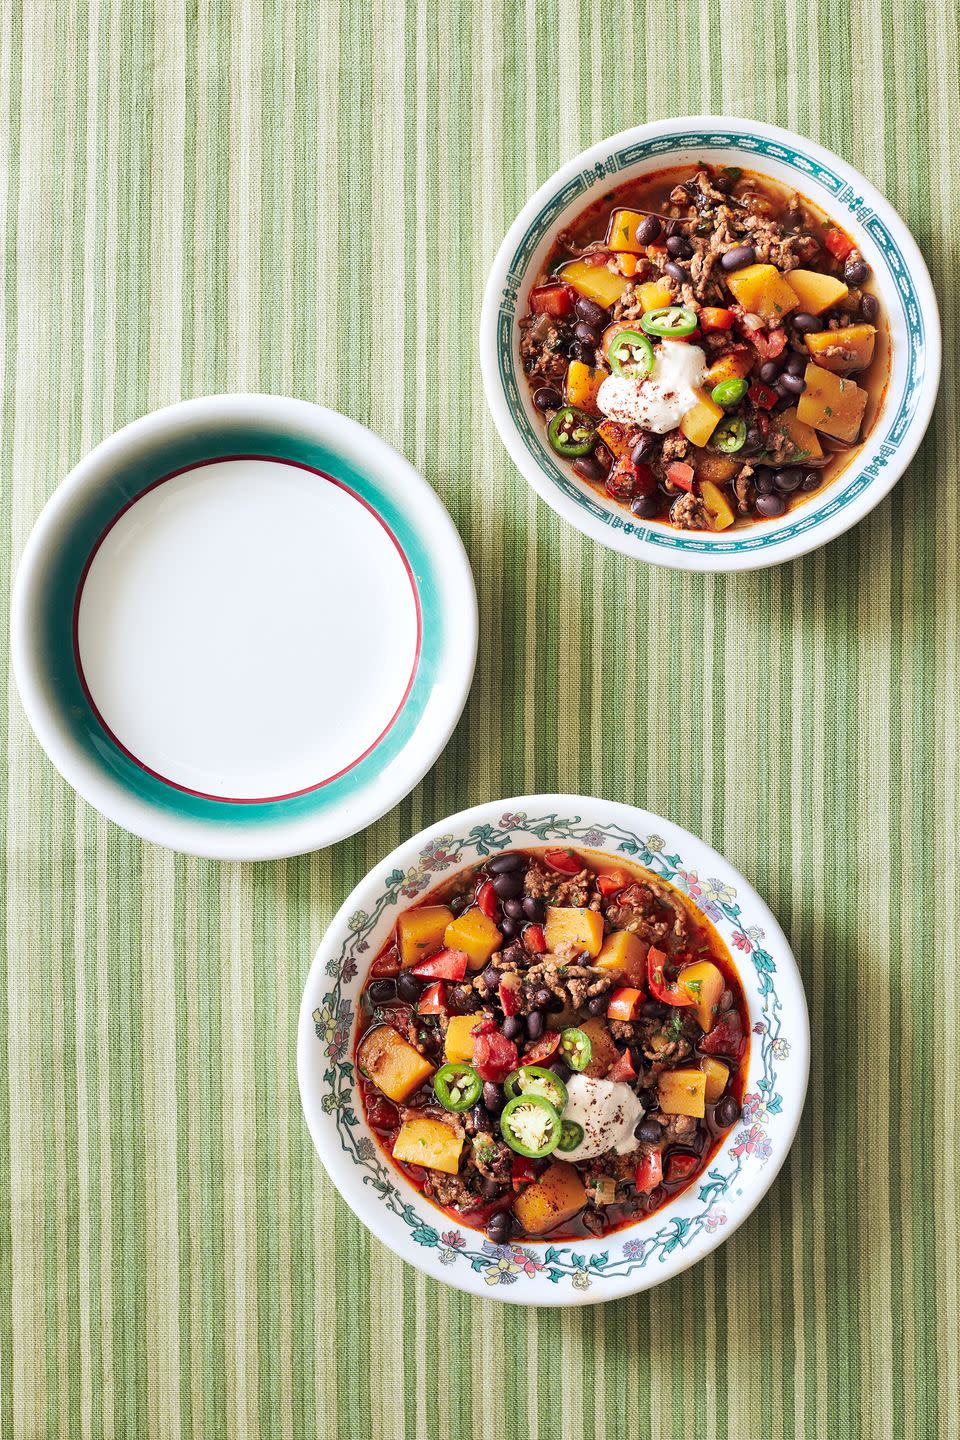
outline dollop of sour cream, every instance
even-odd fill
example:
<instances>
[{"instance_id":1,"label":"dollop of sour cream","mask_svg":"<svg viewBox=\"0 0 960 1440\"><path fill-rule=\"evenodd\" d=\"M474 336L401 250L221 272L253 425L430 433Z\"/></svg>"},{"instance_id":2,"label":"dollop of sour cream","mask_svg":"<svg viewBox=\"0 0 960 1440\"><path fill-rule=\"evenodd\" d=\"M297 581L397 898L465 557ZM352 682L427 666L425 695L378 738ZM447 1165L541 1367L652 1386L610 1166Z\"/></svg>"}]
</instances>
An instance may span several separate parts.
<instances>
[{"instance_id":1,"label":"dollop of sour cream","mask_svg":"<svg viewBox=\"0 0 960 1440\"><path fill-rule=\"evenodd\" d=\"M637 1143L634 1132L645 1111L634 1091L625 1083L573 1074L567 1082L568 1099L562 1117L581 1125L585 1135L574 1149L564 1152L563 1159L573 1161L590 1159L612 1150L622 1154L634 1149Z\"/></svg>"},{"instance_id":2,"label":"dollop of sour cream","mask_svg":"<svg viewBox=\"0 0 960 1440\"><path fill-rule=\"evenodd\" d=\"M681 419L698 402L697 387L702 383L706 362L705 353L700 347L679 341L664 340L655 350L653 370L643 379L612 374L602 382L597 397L597 404L604 415L617 422L638 425L647 431L662 435L677 427Z\"/></svg>"}]
</instances>

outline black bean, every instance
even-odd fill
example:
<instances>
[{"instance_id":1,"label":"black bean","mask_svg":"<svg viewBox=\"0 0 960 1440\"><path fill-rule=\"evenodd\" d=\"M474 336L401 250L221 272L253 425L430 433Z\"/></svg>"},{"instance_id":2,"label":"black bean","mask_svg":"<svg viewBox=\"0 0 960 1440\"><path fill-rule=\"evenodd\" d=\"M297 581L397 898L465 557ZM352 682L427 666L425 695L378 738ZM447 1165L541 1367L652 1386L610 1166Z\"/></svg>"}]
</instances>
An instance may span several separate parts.
<instances>
[{"instance_id":1,"label":"black bean","mask_svg":"<svg viewBox=\"0 0 960 1440\"><path fill-rule=\"evenodd\" d=\"M785 373L780 379L779 383L787 393L794 396L798 396L803 393L806 388L806 382L803 375L792 373Z\"/></svg>"},{"instance_id":2,"label":"black bean","mask_svg":"<svg viewBox=\"0 0 960 1440\"><path fill-rule=\"evenodd\" d=\"M876 320L879 312L879 302L876 296L868 292L864 292L861 297L860 306L860 310L864 320L870 323Z\"/></svg>"},{"instance_id":3,"label":"black bean","mask_svg":"<svg viewBox=\"0 0 960 1440\"><path fill-rule=\"evenodd\" d=\"M754 472L753 481L754 485L758 494L763 495L772 493L774 488L773 481L773 471L766 467L761 467Z\"/></svg>"},{"instance_id":4,"label":"black bean","mask_svg":"<svg viewBox=\"0 0 960 1440\"><path fill-rule=\"evenodd\" d=\"M495 1116L504 1106L504 1096L499 1086L491 1081L485 1081L483 1087L483 1101L488 1111Z\"/></svg>"},{"instance_id":5,"label":"black bean","mask_svg":"<svg viewBox=\"0 0 960 1440\"><path fill-rule=\"evenodd\" d=\"M764 436L762 430L755 425L748 426L746 438L740 452L741 456L755 454L764 447Z\"/></svg>"},{"instance_id":6,"label":"black bean","mask_svg":"<svg viewBox=\"0 0 960 1440\"><path fill-rule=\"evenodd\" d=\"M659 1110L659 1092L657 1088L653 1087L649 1087L638 1090L638 1097L644 1109L648 1112L654 1112Z\"/></svg>"},{"instance_id":7,"label":"black bean","mask_svg":"<svg viewBox=\"0 0 960 1440\"><path fill-rule=\"evenodd\" d=\"M494 875L492 883L496 894L502 899L517 897L523 889L523 877L517 872L502 872Z\"/></svg>"},{"instance_id":8,"label":"black bean","mask_svg":"<svg viewBox=\"0 0 960 1440\"><path fill-rule=\"evenodd\" d=\"M552 410L561 409L563 402L561 394L551 387L540 387L533 393L533 402L536 408L543 413Z\"/></svg>"},{"instance_id":9,"label":"black bean","mask_svg":"<svg viewBox=\"0 0 960 1440\"><path fill-rule=\"evenodd\" d=\"M599 331L594 327L580 320L574 327L574 333L577 339L589 345L594 349L599 345L601 337Z\"/></svg>"},{"instance_id":10,"label":"black bean","mask_svg":"<svg viewBox=\"0 0 960 1440\"><path fill-rule=\"evenodd\" d=\"M646 460L651 453L656 449L659 438L650 432L642 432L632 449L631 456L633 463L639 464Z\"/></svg>"},{"instance_id":11,"label":"black bean","mask_svg":"<svg viewBox=\"0 0 960 1440\"><path fill-rule=\"evenodd\" d=\"M639 1122L635 1129L635 1138L645 1141L654 1143L658 1142L661 1137L662 1131L662 1127L654 1120L646 1118Z\"/></svg>"},{"instance_id":12,"label":"black bean","mask_svg":"<svg viewBox=\"0 0 960 1440\"><path fill-rule=\"evenodd\" d=\"M797 312L791 316L791 322L795 330L802 334L818 330L821 328L821 319L805 312Z\"/></svg>"},{"instance_id":13,"label":"black bean","mask_svg":"<svg viewBox=\"0 0 960 1440\"><path fill-rule=\"evenodd\" d=\"M760 368L759 375L762 382L768 385L773 385L778 378L781 372L781 363L777 360L771 359L763 363Z\"/></svg>"},{"instance_id":14,"label":"black bean","mask_svg":"<svg viewBox=\"0 0 960 1440\"><path fill-rule=\"evenodd\" d=\"M489 1220L486 1232L489 1240L496 1245L503 1245L509 1237L511 1225L511 1217L507 1211L498 1211Z\"/></svg>"},{"instance_id":15,"label":"black bean","mask_svg":"<svg viewBox=\"0 0 960 1440\"><path fill-rule=\"evenodd\" d=\"M494 874L507 873L525 869L527 864L527 857L521 853L509 852L494 857L487 861L486 868L489 873Z\"/></svg>"},{"instance_id":16,"label":"black bean","mask_svg":"<svg viewBox=\"0 0 960 1440\"><path fill-rule=\"evenodd\" d=\"M581 341L575 341L570 348L570 357L577 360L588 366L593 366L595 359L595 346Z\"/></svg>"},{"instance_id":17,"label":"black bean","mask_svg":"<svg viewBox=\"0 0 960 1440\"><path fill-rule=\"evenodd\" d=\"M631 512L641 518L653 518L660 514L662 507L660 496L655 495L641 495L632 500L630 506Z\"/></svg>"},{"instance_id":18,"label":"black bean","mask_svg":"<svg viewBox=\"0 0 960 1440\"><path fill-rule=\"evenodd\" d=\"M545 1026L545 1017L542 1010L534 1009L528 1015L526 1021L526 1028L528 1036L531 1040L537 1040L541 1038L544 1032Z\"/></svg>"},{"instance_id":19,"label":"black bean","mask_svg":"<svg viewBox=\"0 0 960 1440\"><path fill-rule=\"evenodd\" d=\"M648 245L654 243L660 235L662 226L659 218L653 215L647 215L637 227L636 238L641 245Z\"/></svg>"},{"instance_id":20,"label":"black bean","mask_svg":"<svg viewBox=\"0 0 960 1440\"><path fill-rule=\"evenodd\" d=\"M564 1083L569 1080L573 1072L572 1068L561 1062L553 1064L550 1068L553 1074Z\"/></svg>"},{"instance_id":21,"label":"black bean","mask_svg":"<svg viewBox=\"0 0 960 1440\"><path fill-rule=\"evenodd\" d=\"M595 455L589 455L577 458L573 465L574 471L583 479L590 483L599 483L603 481L607 472L605 467Z\"/></svg>"},{"instance_id":22,"label":"black bean","mask_svg":"<svg viewBox=\"0 0 960 1440\"><path fill-rule=\"evenodd\" d=\"M422 982L408 971L403 971L397 979L396 984L398 997L407 1003L415 1003L420 997L423 987Z\"/></svg>"},{"instance_id":23,"label":"black bean","mask_svg":"<svg viewBox=\"0 0 960 1440\"><path fill-rule=\"evenodd\" d=\"M453 985L448 993L447 998L448 1007L455 1014L467 1014L473 1010L476 997L471 985Z\"/></svg>"},{"instance_id":24,"label":"black bean","mask_svg":"<svg viewBox=\"0 0 960 1440\"><path fill-rule=\"evenodd\" d=\"M810 492L819 488L822 480L822 472L816 469L805 472L801 487L806 492Z\"/></svg>"},{"instance_id":25,"label":"black bean","mask_svg":"<svg viewBox=\"0 0 960 1440\"><path fill-rule=\"evenodd\" d=\"M484 1179L482 1190L484 1195L488 1200L498 1198L501 1193L503 1188L500 1182L490 1176Z\"/></svg>"},{"instance_id":26,"label":"black bean","mask_svg":"<svg viewBox=\"0 0 960 1440\"><path fill-rule=\"evenodd\" d=\"M664 267L666 274L679 284L683 284L689 280L689 273L685 268L671 260L666 262Z\"/></svg>"},{"instance_id":27,"label":"black bean","mask_svg":"<svg viewBox=\"0 0 960 1440\"><path fill-rule=\"evenodd\" d=\"M799 467L792 466L779 469L774 473L773 479L775 488L781 493L788 494L799 488L804 474Z\"/></svg>"},{"instance_id":28,"label":"black bean","mask_svg":"<svg viewBox=\"0 0 960 1440\"><path fill-rule=\"evenodd\" d=\"M579 319L592 326L597 327L605 326L609 318L608 311L596 302L584 296L578 296L575 302L574 309Z\"/></svg>"},{"instance_id":29,"label":"black bean","mask_svg":"<svg viewBox=\"0 0 960 1440\"><path fill-rule=\"evenodd\" d=\"M565 1007L565 1001L559 996L553 993L546 1007L548 1012L555 1013L562 1011Z\"/></svg>"},{"instance_id":30,"label":"black bean","mask_svg":"<svg viewBox=\"0 0 960 1440\"><path fill-rule=\"evenodd\" d=\"M848 259L844 267L844 281L851 286L860 286L868 279L869 270L866 264L861 260Z\"/></svg>"},{"instance_id":31,"label":"black bean","mask_svg":"<svg viewBox=\"0 0 960 1440\"><path fill-rule=\"evenodd\" d=\"M683 235L672 235L666 242L666 249L669 255L675 259L687 259L693 255L693 248Z\"/></svg>"},{"instance_id":32,"label":"black bean","mask_svg":"<svg viewBox=\"0 0 960 1440\"><path fill-rule=\"evenodd\" d=\"M382 1004L392 1002L397 996L397 985L395 980L391 978L373 980L368 987L368 995L375 1004Z\"/></svg>"},{"instance_id":33,"label":"black bean","mask_svg":"<svg viewBox=\"0 0 960 1440\"><path fill-rule=\"evenodd\" d=\"M809 355L793 352L787 357L785 368L788 373L792 375L802 375L804 372L809 361Z\"/></svg>"},{"instance_id":34,"label":"black bean","mask_svg":"<svg viewBox=\"0 0 960 1440\"><path fill-rule=\"evenodd\" d=\"M518 1040L524 1031L524 1022L522 1017L518 1015L514 1015L505 1017L502 1028L504 1036L509 1040Z\"/></svg>"},{"instance_id":35,"label":"black bean","mask_svg":"<svg viewBox=\"0 0 960 1440\"><path fill-rule=\"evenodd\" d=\"M716 1106L715 1115L717 1123L723 1127L728 1128L735 1124L740 1117L741 1107L732 1095L725 1095Z\"/></svg>"},{"instance_id":36,"label":"black bean","mask_svg":"<svg viewBox=\"0 0 960 1440\"><path fill-rule=\"evenodd\" d=\"M710 178L713 188L723 194L728 194L732 188L734 178L727 174L720 174Z\"/></svg>"},{"instance_id":37,"label":"black bean","mask_svg":"<svg viewBox=\"0 0 960 1440\"><path fill-rule=\"evenodd\" d=\"M721 258L721 266L725 271L730 272L754 264L756 259L756 253L753 245L745 244L729 249Z\"/></svg>"},{"instance_id":38,"label":"black bean","mask_svg":"<svg viewBox=\"0 0 960 1440\"><path fill-rule=\"evenodd\" d=\"M532 998L535 1005L541 1008L545 1008L552 997L552 991L544 986L535 991Z\"/></svg>"},{"instance_id":39,"label":"black bean","mask_svg":"<svg viewBox=\"0 0 960 1440\"><path fill-rule=\"evenodd\" d=\"M608 1006L608 997L604 994L599 994L589 999L586 1006L588 1013L592 1016L600 1016L605 1014Z\"/></svg>"},{"instance_id":40,"label":"black bean","mask_svg":"<svg viewBox=\"0 0 960 1440\"><path fill-rule=\"evenodd\" d=\"M523 899L523 906L524 912L528 919L533 923L542 923L545 918L545 907L543 901L537 898L528 896Z\"/></svg>"},{"instance_id":41,"label":"black bean","mask_svg":"<svg viewBox=\"0 0 960 1440\"><path fill-rule=\"evenodd\" d=\"M774 494L758 494L755 501L755 511L764 518L775 518L783 515L786 509L786 502L782 495Z\"/></svg>"},{"instance_id":42,"label":"black bean","mask_svg":"<svg viewBox=\"0 0 960 1440\"><path fill-rule=\"evenodd\" d=\"M500 974L493 966L488 966L483 973L482 978L487 988L493 990L497 988L499 984Z\"/></svg>"},{"instance_id":43,"label":"black bean","mask_svg":"<svg viewBox=\"0 0 960 1440\"><path fill-rule=\"evenodd\" d=\"M500 928L502 935L506 938L513 938L519 933L520 927L520 922L506 915L500 922Z\"/></svg>"},{"instance_id":44,"label":"black bean","mask_svg":"<svg viewBox=\"0 0 960 1440\"><path fill-rule=\"evenodd\" d=\"M673 218L668 221L663 231L667 237L683 233L684 226L679 219Z\"/></svg>"},{"instance_id":45,"label":"black bean","mask_svg":"<svg viewBox=\"0 0 960 1440\"><path fill-rule=\"evenodd\" d=\"M646 1000L641 1007L641 1015L646 1018L661 1018L665 1015L667 1007L663 1003L653 1000Z\"/></svg>"},{"instance_id":46,"label":"black bean","mask_svg":"<svg viewBox=\"0 0 960 1440\"><path fill-rule=\"evenodd\" d=\"M512 919L519 920L525 918L521 899L511 898L504 901L502 907L504 914Z\"/></svg>"}]
</instances>

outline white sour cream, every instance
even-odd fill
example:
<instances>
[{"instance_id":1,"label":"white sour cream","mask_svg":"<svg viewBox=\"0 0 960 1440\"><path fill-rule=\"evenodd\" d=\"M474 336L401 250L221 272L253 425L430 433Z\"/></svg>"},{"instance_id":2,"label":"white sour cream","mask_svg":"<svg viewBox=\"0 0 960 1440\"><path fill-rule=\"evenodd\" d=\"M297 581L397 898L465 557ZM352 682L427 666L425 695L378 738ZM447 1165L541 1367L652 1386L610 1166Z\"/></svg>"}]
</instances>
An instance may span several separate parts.
<instances>
[{"instance_id":1,"label":"white sour cream","mask_svg":"<svg viewBox=\"0 0 960 1440\"><path fill-rule=\"evenodd\" d=\"M656 434L664 434L677 427L681 419L698 401L696 389L702 382L706 363L704 351L697 346L682 342L665 340L655 349L655 362L651 374L641 379L611 374L601 384L597 398L598 407L609 419L626 424L635 424Z\"/></svg>"},{"instance_id":2,"label":"white sour cream","mask_svg":"<svg viewBox=\"0 0 960 1440\"><path fill-rule=\"evenodd\" d=\"M636 1147L635 1128L646 1112L630 1085L574 1073L567 1082L568 1099L563 1114L563 1119L573 1121L583 1127L584 1137L578 1146L562 1155L565 1160L575 1161L589 1159L613 1150L620 1154L626 1153Z\"/></svg>"}]
</instances>

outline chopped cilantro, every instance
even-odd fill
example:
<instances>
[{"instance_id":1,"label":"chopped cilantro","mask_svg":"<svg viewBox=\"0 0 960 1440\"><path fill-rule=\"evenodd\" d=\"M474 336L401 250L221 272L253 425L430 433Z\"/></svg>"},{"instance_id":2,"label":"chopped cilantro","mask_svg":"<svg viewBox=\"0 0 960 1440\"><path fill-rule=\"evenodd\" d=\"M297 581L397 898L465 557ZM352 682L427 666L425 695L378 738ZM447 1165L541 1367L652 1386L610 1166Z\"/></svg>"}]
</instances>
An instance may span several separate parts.
<instances>
[{"instance_id":1,"label":"chopped cilantro","mask_svg":"<svg viewBox=\"0 0 960 1440\"><path fill-rule=\"evenodd\" d=\"M682 1016L679 1011L675 1011L666 1027L664 1032L669 1040L673 1042L680 1038L682 1031L683 1021Z\"/></svg>"}]
</instances>

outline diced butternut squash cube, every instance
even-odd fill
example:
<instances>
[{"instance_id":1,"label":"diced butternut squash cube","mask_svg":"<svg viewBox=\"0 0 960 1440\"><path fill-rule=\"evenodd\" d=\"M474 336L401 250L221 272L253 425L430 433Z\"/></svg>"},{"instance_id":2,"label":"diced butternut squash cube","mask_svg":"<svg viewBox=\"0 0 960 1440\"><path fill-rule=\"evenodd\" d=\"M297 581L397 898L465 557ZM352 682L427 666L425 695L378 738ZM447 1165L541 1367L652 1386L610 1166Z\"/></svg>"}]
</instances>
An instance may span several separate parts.
<instances>
[{"instance_id":1,"label":"diced butternut squash cube","mask_svg":"<svg viewBox=\"0 0 960 1440\"><path fill-rule=\"evenodd\" d=\"M463 1143L463 1138L444 1122L424 1116L407 1119L399 1130L393 1149L393 1156L397 1160L450 1174L458 1173Z\"/></svg>"},{"instance_id":2,"label":"diced butternut squash cube","mask_svg":"<svg viewBox=\"0 0 960 1440\"><path fill-rule=\"evenodd\" d=\"M600 912L585 908L548 906L544 934L548 951L555 952L562 943L574 949L587 951L591 957L598 956L603 942L603 920Z\"/></svg>"},{"instance_id":3,"label":"diced butternut squash cube","mask_svg":"<svg viewBox=\"0 0 960 1440\"><path fill-rule=\"evenodd\" d=\"M483 1011L467 1015L455 1015L450 1018L445 1038L445 1054L447 1062L463 1062L472 1063L474 1039L472 1029L484 1021Z\"/></svg>"},{"instance_id":4,"label":"diced butternut squash cube","mask_svg":"<svg viewBox=\"0 0 960 1440\"><path fill-rule=\"evenodd\" d=\"M447 948L465 952L468 957L468 966L471 971L480 970L501 945L502 936L494 921L488 917L478 907L473 907L447 925L444 931L444 943Z\"/></svg>"},{"instance_id":5,"label":"diced butternut squash cube","mask_svg":"<svg viewBox=\"0 0 960 1440\"><path fill-rule=\"evenodd\" d=\"M589 413L598 413L596 401L599 388L609 372L602 368L589 366L578 360L572 360L568 365L565 381L565 402Z\"/></svg>"},{"instance_id":6,"label":"diced butternut squash cube","mask_svg":"<svg viewBox=\"0 0 960 1440\"><path fill-rule=\"evenodd\" d=\"M723 491L713 482L703 478L700 483L700 495L710 516L712 529L720 531L730 527L734 524L735 516L732 508Z\"/></svg>"},{"instance_id":7,"label":"diced butternut squash cube","mask_svg":"<svg viewBox=\"0 0 960 1440\"><path fill-rule=\"evenodd\" d=\"M699 962L685 967L681 970L678 978L693 998L697 1020L704 1032L709 1032L715 1027L717 1011L716 1007L725 987L724 977L719 968L711 962Z\"/></svg>"},{"instance_id":8,"label":"diced butternut squash cube","mask_svg":"<svg viewBox=\"0 0 960 1440\"><path fill-rule=\"evenodd\" d=\"M705 1098L707 1102L713 1103L719 1099L726 1087L729 1077L729 1068L721 1061L711 1056L706 1056L701 1059L701 1068L705 1076Z\"/></svg>"},{"instance_id":9,"label":"diced butternut squash cube","mask_svg":"<svg viewBox=\"0 0 960 1440\"><path fill-rule=\"evenodd\" d=\"M645 217L639 212L627 209L619 209L613 212L608 230L606 242L608 248L616 253L625 252L636 255L646 254L646 246L637 241L637 229Z\"/></svg>"},{"instance_id":10,"label":"diced butternut squash cube","mask_svg":"<svg viewBox=\"0 0 960 1440\"><path fill-rule=\"evenodd\" d=\"M715 403L706 391L700 390L697 394L697 403L683 415L679 427L682 433L692 444L702 447L706 446L713 432L724 413L722 407Z\"/></svg>"},{"instance_id":11,"label":"diced butternut squash cube","mask_svg":"<svg viewBox=\"0 0 960 1440\"><path fill-rule=\"evenodd\" d=\"M620 1057L620 1053L603 1018L592 1018L582 1021L578 1019L573 1022L590 1038L592 1049L592 1057L584 1073L592 1078L603 1078ZM552 1026L555 1018L550 1016Z\"/></svg>"},{"instance_id":12,"label":"diced butternut squash cube","mask_svg":"<svg viewBox=\"0 0 960 1440\"><path fill-rule=\"evenodd\" d=\"M805 459L822 457L823 451L815 430L799 419L796 407L792 407L771 418L771 425L785 437L789 447L789 461L799 462Z\"/></svg>"},{"instance_id":13,"label":"diced butternut squash cube","mask_svg":"<svg viewBox=\"0 0 960 1440\"><path fill-rule=\"evenodd\" d=\"M560 276L564 283L569 284L581 294L606 308L612 306L623 294L630 282L623 276L610 270L604 265L591 265L582 260L574 260L563 266L560 272Z\"/></svg>"},{"instance_id":14,"label":"diced butternut squash cube","mask_svg":"<svg viewBox=\"0 0 960 1440\"><path fill-rule=\"evenodd\" d=\"M662 1073L659 1078L658 1091L661 1111L666 1114L690 1116L696 1118L703 1118L705 1114L705 1094L706 1076L701 1069L678 1069Z\"/></svg>"},{"instance_id":15,"label":"diced butternut squash cube","mask_svg":"<svg viewBox=\"0 0 960 1440\"><path fill-rule=\"evenodd\" d=\"M453 912L445 905L429 905L411 909L400 915L397 924L397 930L402 966L407 969L432 954L443 946L445 929L453 920Z\"/></svg>"},{"instance_id":16,"label":"diced butternut squash cube","mask_svg":"<svg viewBox=\"0 0 960 1440\"><path fill-rule=\"evenodd\" d=\"M358 1049L357 1057L359 1068L387 1097L396 1102L403 1102L433 1074L433 1066L390 1025L382 1025L368 1032L364 1037Z\"/></svg>"},{"instance_id":17,"label":"diced butternut squash cube","mask_svg":"<svg viewBox=\"0 0 960 1440\"><path fill-rule=\"evenodd\" d=\"M624 930L615 932L607 937L595 961L597 968L614 972L623 976L631 985L643 988L646 983L646 952L648 947L632 932Z\"/></svg>"},{"instance_id":18,"label":"diced butternut squash cube","mask_svg":"<svg viewBox=\"0 0 960 1440\"><path fill-rule=\"evenodd\" d=\"M753 313L770 322L777 322L800 305L797 296L776 267L770 264L759 263L747 266L726 276L727 284L736 299L746 311Z\"/></svg>"},{"instance_id":19,"label":"diced butternut squash cube","mask_svg":"<svg viewBox=\"0 0 960 1440\"><path fill-rule=\"evenodd\" d=\"M704 373L704 381L706 386L711 389L724 380L731 379L746 378L757 359L756 351L742 347L727 352L712 363Z\"/></svg>"},{"instance_id":20,"label":"diced butternut squash cube","mask_svg":"<svg viewBox=\"0 0 960 1440\"><path fill-rule=\"evenodd\" d=\"M644 283L637 288L637 295L644 313L672 305L673 301L673 293L669 283L665 278Z\"/></svg>"},{"instance_id":21,"label":"diced butternut squash cube","mask_svg":"<svg viewBox=\"0 0 960 1440\"><path fill-rule=\"evenodd\" d=\"M518 1195L514 1203L514 1211L527 1234L534 1235L542 1234L564 1223L576 1215L586 1202L586 1191L577 1169L567 1162L555 1162L548 1167L539 1180L532 1183Z\"/></svg>"},{"instance_id":22,"label":"diced butternut squash cube","mask_svg":"<svg viewBox=\"0 0 960 1440\"><path fill-rule=\"evenodd\" d=\"M798 403L797 413L800 420L822 432L842 441L851 442L857 439L868 397L867 392L851 380L842 377L811 362L805 369L806 388Z\"/></svg>"},{"instance_id":23,"label":"diced butternut squash cube","mask_svg":"<svg viewBox=\"0 0 960 1440\"><path fill-rule=\"evenodd\" d=\"M637 440L637 433L636 428L607 419L598 426L598 435L617 460L628 457Z\"/></svg>"},{"instance_id":24,"label":"diced butternut squash cube","mask_svg":"<svg viewBox=\"0 0 960 1440\"><path fill-rule=\"evenodd\" d=\"M707 451L695 457L695 464L697 479L701 481L709 481L716 485L724 484L731 480L739 468L737 462L728 456Z\"/></svg>"},{"instance_id":25,"label":"diced butternut squash cube","mask_svg":"<svg viewBox=\"0 0 960 1440\"><path fill-rule=\"evenodd\" d=\"M805 337L807 347L813 359L823 368L839 374L844 374L865 369L872 360L875 346L876 328L868 324L855 324L836 330L829 330L810 333Z\"/></svg>"},{"instance_id":26,"label":"diced butternut squash cube","mask_svg":"<svg viewBox=\"0 0 960 1440\"><path fill-rule=\"evenodd\" d=\"M849 292L846 284L832 276L823 273L801 269L797 269L787 273L785 277L788 284L796 296L801 311L814 316L818 316L845 298Z\"/></svg>"}]
</instances>

